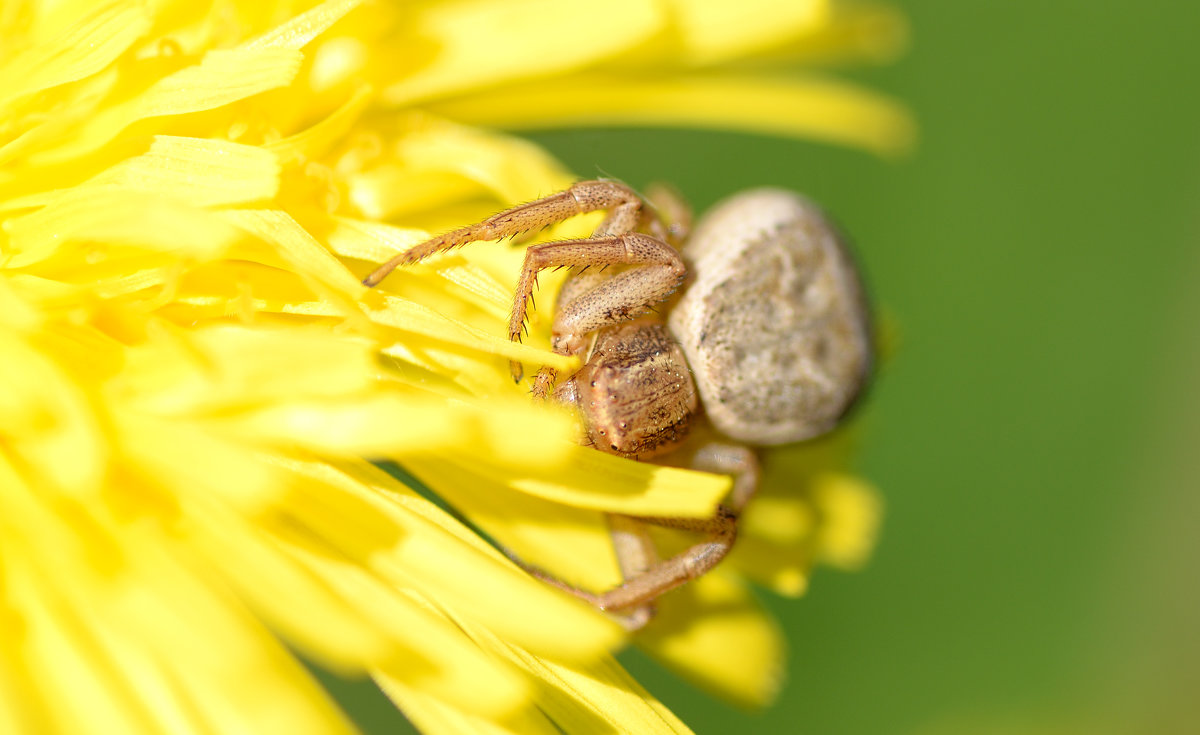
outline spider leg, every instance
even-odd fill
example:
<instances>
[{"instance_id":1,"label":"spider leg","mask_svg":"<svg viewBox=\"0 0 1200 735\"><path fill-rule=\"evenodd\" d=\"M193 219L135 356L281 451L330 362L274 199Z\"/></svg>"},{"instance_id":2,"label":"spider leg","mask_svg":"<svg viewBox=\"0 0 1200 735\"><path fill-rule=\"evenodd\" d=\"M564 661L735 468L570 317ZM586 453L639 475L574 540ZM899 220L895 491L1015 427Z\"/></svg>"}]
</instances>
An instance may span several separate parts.
<instances>
[{"instance_id":1,"label":"spider leg","mask_svg":"<svg viewBox=\"0 0 1200 735\"><path fill-rule=\"evenodd\" d=\"M730 494L728 504L739 515L757 491L760 477L759 461L755 452L747 446L714 441L703 445L692 456L689 464L694 469L733 476L733 487Z\"/></svg>"},{"instance_id":2,"label":"spider leg","mask_svg":"<svg viewBox=\"0 0 1200 735\"><path fill-rule=\"evenodd\" d=\"M691 208L675 188L665 183L653 183L646 190L645 200L650 204L650 208L654 215L649 224L650 231L658 237L676 247L680 247L689 235L692 227L693 215Z\"/></svg>"},{"instance_id":3,"label":"spider leg","mask_svg":"<svg viewBox=\"0 0 1200 735\"><path fill-rule=\"evenodd\" d=\"M362 283L369 287L375 286L398 266L416 263L433 254L473 242L501 239L561 222L575 215L601 210L612 210L605 224L613 222L616 227L623 226L632 212L634 225L627 226L631 230L636 223L641 204L636 192L615 181L595 180L579 182L561 192L501 212L475 224L439 235L398 254L367 276ZM606 235L617 230L606 230Z\"/></svg>"},{"instance_id":4,"label":"spider leg","mask_svg":"<svg viewBox=\"0 0 1200 735\"><path fill-rule=\"evenodd\" d=\"M619 565L627 579L620 585L603 593L595 593L570 584L546 572L515 560L531 575L617 617L631 631L641 628L654 616L653 602L661 595L705 574L724 558L732 547L737 534L737 515L731 510L721 506L712 519L645 517L610 515L609 520ZM646 524L706 534L706 539L663 561L657 561L657 554L646 530Z\"/></svg>"}]
</instances>

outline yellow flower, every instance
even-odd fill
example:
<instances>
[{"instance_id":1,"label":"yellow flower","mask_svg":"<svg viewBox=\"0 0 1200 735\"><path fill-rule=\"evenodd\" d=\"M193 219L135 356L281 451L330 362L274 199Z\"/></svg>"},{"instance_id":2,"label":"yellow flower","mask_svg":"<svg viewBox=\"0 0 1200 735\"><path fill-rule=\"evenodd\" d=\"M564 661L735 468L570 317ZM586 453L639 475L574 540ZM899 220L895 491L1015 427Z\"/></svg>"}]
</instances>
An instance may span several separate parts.
<instances>
[{"instance_id":1,"label":"yellow flower","mask_svg":"<svg viewBox=\"0 0 1200 735\"><path fill-rule=\"evenodd\" d=\"M0 732L344 731L350 728L288 648L346 675L369 673L415 723L429 732L687 731L610 658L626 637L611 620L525 575L476 533L362 457L395 459L481 529L534 563L598 589L616 580L600 513L708 516L729 485L725 478L625 461L571 444L572 418L563 411L534 407L508 377L507 360L572 367L546 349L546 316L534 317L532 347L507 342L503 326L520 250L482 246L397 274L378 292L358 282L372 264L440 229L568 185L570 174L527 142L463 125L529 126L628 122L718 126L815 136L887 152L903 148L910 134L906 116L888 101L841 84L766 74L749 62L871 56L898 43L900 22L888 9L815 2L752 1L577 4L546 0L320 4L63 0L5 4L0 26ZM738 570L786 594L798 594L816 557L851 566L865 557L876 512L871 490L844 474L837 440L789 456L813 477L798 493L765 493L766 511L747 516L747 539L724 568L664 602L662 619L640 641L652 653L734 700L755 704L769 700L781 660L779 635L748 595ZM710 647L732 645L745 655L714 665ZM588 231L582 220L554 228L557 237Z\"/></svg>"}]
</instances>

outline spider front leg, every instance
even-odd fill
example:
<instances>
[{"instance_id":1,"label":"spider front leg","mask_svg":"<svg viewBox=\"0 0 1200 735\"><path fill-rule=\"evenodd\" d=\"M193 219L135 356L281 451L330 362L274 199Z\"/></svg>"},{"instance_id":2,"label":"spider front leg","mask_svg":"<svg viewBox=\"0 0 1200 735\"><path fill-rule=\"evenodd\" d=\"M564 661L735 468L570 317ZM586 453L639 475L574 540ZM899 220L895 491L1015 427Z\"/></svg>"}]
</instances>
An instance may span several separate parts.
<instances>
[{"instance_id":1,"label":"spider front leg","mask_svg":"<svg viewBox=\"0 0 1200 735\"><path fill-rule=\"evenodd\" d=\"M632 574L620 585L603 593L595 593L575 586L539 569L515 560L531 575L586 602L616 617L631 631L638 630L651 620L654 614L653 602L661 595L705 574L724 558L732 547L737 534L737 518L731 509L720 507L716 516L710 519L643 517L610 515L610 526L623 575L628 571ZM637 559L649 561L657 558L644 525L651 525L705 534L705 540L664 561L654 563L639 571Z\"/></svg>"},{"instance_id":2,"label":"spider front leg","mask_svg":"<svg viewBox=\"0 0 1200 735\"><path fill-rule=\"evenodd\" d=\"M641 199L631 189L615 181L594 180L576 183L564 191L501 212L475 224L445 233L410 248L398 254L369 274L363 281L365 286L374 287L397 267L416 263L434 254L473 242L498 240L559 223L576 215L603 210L612 212L596 234L615 234L621 226L627 231L634 229L640 217Z\"/></svg>"}]
</instances>

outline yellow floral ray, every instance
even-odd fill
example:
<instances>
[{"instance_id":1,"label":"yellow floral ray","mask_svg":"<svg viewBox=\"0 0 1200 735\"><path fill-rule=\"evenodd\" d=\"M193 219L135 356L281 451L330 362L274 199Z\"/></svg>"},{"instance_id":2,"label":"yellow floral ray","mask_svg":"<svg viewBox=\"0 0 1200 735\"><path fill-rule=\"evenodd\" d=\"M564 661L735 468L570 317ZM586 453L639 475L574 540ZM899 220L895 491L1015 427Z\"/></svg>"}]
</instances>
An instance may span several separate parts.
<instances>
[{"instance_id":1,"label":"yellow floral ray","mask_svg":"<svg viewBox=\"0 0 1200 735\"><path fill-rule=\"evenodd\" d=\"M703 0L670 0L676 19L681 48L677 57L670 60L685 65L712 65L737 59L780 44L809 30L823 26L830 16L829 0L750 0L734 3Z\"/></svg>"},{"instance_id":2,"label":"yellow floral ray","mask_svg":"<svg viewBox=\"0 0 1200 735\"><path fill-rule=\"evenodd\" d=\"M356 91L340 106L332 113L308 128L296 134L265 144L263 148L274 153L283 166L317 158L341 140L357 121L372 99L373 91L369 86L363 86Z\"/></svg>"},{"instance_id":3,"label":"yellow floral ray","mask_svg":"<svg viewBox=\"0 0 1200 735\"><path fill-rule=\"evenodd\" d=\"M69 27L63 29L58 37L43 39L0 65L0 77L5 83L0 86L0 109L23 96L87 77L105 68L139 38L149 30L151 20L140 3L120 0L115 2L91 3L77 3L80 14Z\"/></svg>"},{"instance_id":4,"label":"yellow floral ray","mask_svg":"<svg viewBox=\"0 0 1200 735\"><path fill-rule=\"evenodd\" d=\"M907 47L909 34L908 24L904 15L894 7L867 2L850 4L836 3L831 9L831 13L824 23L812 28L791 42L756 54L756 60L763 62L795 64L814 63L826 66L843 62L865 61L879 63L893 60Z\"/></svg>"},{"instance_id":5,"label":"yellow floral ray","mask_svg":"<svg viewBox=\"0 0 1200 735\"><path fill-rule=\"evenodd\" d=\"M337 340L316 327L288 329L254 329L238 325L212 324L184 331L163 326L153 343L135 346L126 352L122 375L109 389L143 412L169 416L213 414L235 408L272 406L291 398L334 398L370 390L375 361L371 344L349 336Z\"/></svg>"},{"instance_id":6,"label":"yellow floral ray","mask_svg":"<svg viewBox=\"0 0 1200 735\"><path fill-rule=\"evenodd\" d=\"M79 385L65 364L46 352L6 331L0 331L0 380L5 387L4 397L0 403L0 415L5 416L0 436L8 453L20 458L30 472L42 479L45 490L72 495L90 495L102 487L107 453L102 437L102 426L97 422L92 405L93 399Z\"/></svg>"},{"instance_id":7,"label":"yellow floral ray","mask_svg":"<svg viewBox=\"0 0 1200 735\"><path fill-rule=\"evenodd\" d=\"M471 618L506 639L557 660L593 660L599 651L609 650L621 639L620 628L583 604L563 596L525 574L468 529L411 492L383 472L364 462L342 462L336 470L323 465L290 463L291 470L340 487L405 530L405 539L388 554L372 554L369 565L379 576L405 588L417 590L439 608L469 611ZM307 493L296 496L290 508L307 525L322 525L340 534L339 547L350 552L364 540L347 536L344 527L321 521L328 511L315 504L319 498Z\"/></svg>"},{"instance_id":8,"label":"yellow floral ray","mask_svg":"<svg viewBox=\"0 0 1200 735\"><path fill-rule=\"evenodd\" d=\"M882 515L882 502L875 488L857 477L842 472L824 471L810 477L802 494L770 495L763 498L761 508L757 503L749 509L744 521L745 536L730 559L746 576L784 596L797 597L806 592L811 568L819 562L851 571L859 569L865 564L875 544Z\"/></svg>"},{"instance_id":9,"label":"yellow floral ray","mask_svg":"<svg viewBox=\"0 0 1200 735\"><path fill-rule=\"evenodd\" d=\"M743 534L734 553L730 555L727 563L739 569L747 578L779 595L790 598L797 598L807 593L815 557L811 544L806 543L800 546L785 546L764 541L747 532Z\"/></svg>"},{"instance_id":10,"label":"yellow floral ray","mask_svg":"<svg viewBox=\"0 0 1200 735\"><path fill-rule=\"evenodd\" d=\"M539 696L535 693L535 701L565 732L580 733L597 732L673 733L680 735L692 733L688 727L642 687L610 656L594 664L581 666L553 663L508 644L508 651L534 673L542 686Z\"/></svg>"},{"instance_id":11,"label":"yellow floral ray","mask_svg":"<svg viewBox=\"0 0 1200 735\"><path fill-rule=\"evenodd\" d=\"M555 477L535 472L514 482L515 489L548 499L580 507L633 515L692 517L711 517L719 501L728 493L731 483L730 477L646 463L632 463L588 447L571 444L570 449L570 464L584 481L579 487L572 486Z\"/></svg>"},{"instance_id":12,"label":"yellow floral ray","mask_svg":"<svg viewBox=\"0 0 1200 735\"><path fill-rule=\"evenodd\" d=\"M373 671L372 676L381 689L422 732L444 735L562 735L562 731L553 724L542 712L528 705L515 712L502 717L483 717L450 705L420 688L409 684L399 677L387 671Z\"/></svg>"},{"instance_id":13,"label":"yellow floral ray","mask_svg":"<svg viewBox=\"0 0 1200 735\"><path fill-rule=\"evenodd\" d=\"M190 492L207 493L248 513L258 511L278 501L287 479L275 468L264 462L261 453L233 444L222 437L189 422L143 416L114 407L111 423L112 441L121 448L115 459L156 487L163 489L185 488ZM205 457L205 467L201 473L195 465L196 457Z\"/></svg>"},{"instance_id":14,"label":"yellow floral ray","mask_svg":"<svg viewBox=\"0 0 1200 735\"><path fill-rule=\"evenodd\" d=\"M11 222L11 249L19 255L7 262L10 268L22 267L53 252L62 239L60 233L87 232L97 219L96 207L89 202L97 195L119 198L121 191L140 196L173 197L193 207L209 207L258 201L276 195L280 170L275 156L261 149L213 139L158 136L145 154L127 159L70 189L44 195L44 207ZM137 239L155 238L156 232L149 231Z\"/></svg>"},{"instance_id":15,"label":"yellow floral ray","mask_svg":"<svg viewBox=\"0 0 1200 735\"><path fill-rule=\"evenodd\" d=\"M536 686L532 701L564 732L578 733L628 732L633 733L691 733L689 729L645 690L613 659L607 656L585 664L555 662L538 656L480 627L463 620L459 620L469 634L483 646L525 668L533 676Z\"/></svg>"},{"instance_id":16,"label":"yellow floral ray","mask_svg":"<svg viewBox=\"0 0 1200 735\"><path fill-rule=\"evenodd\" d=\"M407 52L390 69L394 82L383 90L383 98L394 106L406 106L433 98L527 78L576 70L649 40L664 27L665 16L657 4L630 0L611 0L602 5L583 6L548 0L508 0L502 3L473 0L460 0L422 6L393 42ZM553 28L553 32L530 34L530 27ZM496 53L497 43L504 44L504 53ZM521 38L520 44L504 40Z\"/></svg>"},{"instance_id":17,"label":"yellow floral ray","mask_svg":"<svg viewBox=\"0 0 1200 735\"><path fill-rule=\"evenodd\" d=\"M60 278L70 281L73 272L100 282L111 274L115 278L136 267L140 259L148 265L176 264L184 257L206 262L224 254L243 234L208 211L190 205L178 199L167 198L153 193L122 190L99 190L86 197L71 197L13 224L12 251L21 255L12 259L13 267L35 266L39 273L49 275L51 270ZM129 252L129 246L160 252L153 255L133 255L88 263L86 255L96 253L98 243L109 245L114 251Z\"/></svg>"},{"instance_id":18,"label":"yellow floral ray","mask_svg":"<svg viewBox=\"0 0 1200 735\"><path fill-rule=\"evenodd\" d=\"M857 476L842 472L823 472L815 477L810 491L813 503L822 522L816 536L816 549L821 560L834 566L849 570L860 569L867 561L876 543L883 513L883 501L875 487Z\"/></svg>"},{"instance_id":19,"label":"yellow floral ray","mask_svg":"<svg viewBox=\"0 0 1200 735\"><path fill-rule=\"evenodd\" d=\"M394 144L394 155L402 161L406 170L417 172L435 171L460 175L482 187L499 202L508 203L520 202L546 195L565 188L574 178L561 164L539 147L528 141L468 127L426 114L408 115ZM572 222L587 222L585 217Z\"/></svg>"},{"instance_id":20,"label":"yellow floral ray","mask_svg":"<svg viewBox=\"0 0 1200 735\"><path fill-rule=\"evenodd\" d=\"M410 590L402 590L358 567L320 553L292 550L333 589L346 599L354 600L363 612L367 623L389 633L401 647L401 652L381 659L379 651L367 661L378 661L368 667L415 686L457 709L490 718L504 717L521 708L528 699L529 682L517 670L480 650L459 628L425 604L421 604Z\"/></svg>"},{"instance_id":21,"label":"yellow floral ray","mask_svg":"<svg viewBox=\"0 0 1200 735\"><path fill-rule=\"evenodd\" d=\"M299 70L302 58L299 51L286 48L212 50L206 53L199 64L187 67L165 77L127 101L105 107L101 112L82 121L65 143L30 155L30 161L43 165L57 163L94 151L107 143L132 123L146 118L176 115L214 109L268 90L283 87L290 83ZM27 141L21 149L33 144ZM21 143L25 137L14 142Z\"/></svg>"},{"instance_id":22,"label":"yellow floral ray","mask_svg":"<svg viewBox=\"0 0 1200 735\"><path fill-rule=\"evenodd\" d=\"M402 331L467 347L525 363L550 366L567 373L574 372L578 367L578 359L561 355L508 340L445 317L423 305L393 296L383 296L385 309L368 309L367 314L375 323Z\"/></svg>"},{"instance_id":23,"label":"yellow floral ray","mask_svg":"<svg viewBox=\"0 0 1200 735\"><path fill-rule=\"evenodd\" d=\"M303 47L360 4L363 0L328 0L298 15L255 38L244 42L240 47L248 50L274 48L299 49Z\"/></svg>"},{"instance_id":24,"label":"yellow floral ray","mask_svg":"<svg viewBox=\"0 0 1200 735\"><path fill-rule=\"evenodd\" d=\"M333 217L322 223L326 229L324 236L332 252L341 257L357 259L373 264L385 261L397 253L431 237L430 233L422 229L398 227L382 223L345 217ZM499 294L501 301L505 296Z\"/></svg>"},{"instance_id":25,"label":"yellow floral ray","mask_svg":"<svg viewBox=\"0 0 1200 735\"><path fill-rule=\"evenodd\" d=\"M330 296L336 306L341 306L346 316L357 315L354 300L364 289L360 281L336 258L288 213L281 210L249 209L224 210L220 216L247 232L275 246L271 252L277 256L305 281L322 284L325 288L320 289Z\"/></svg>"},{"instance_id":26,"label":"yellow floral ray","mask_svg":"<svg viewBox=\"0 0 1200 735\"><path fill-rule=\"evenodd\" d=\"M438 461L419 457L406 458L403 466L452 506L470 518L471 522L525 562L587 589L601 591L619 583L620 579L606 525L600 513L573 507L512 491L504 482L496 479L498 473L481 467L456 464L441 466Z\"/></svg>"},{"instance_id":27,"label":"yellow floral ray","mask_svg":"<svg viewBox=\"0 0 1200 735\"><path fill-rule=\"evenodd\" d=\"M49 195L43 208L10 221L10 247L12 254L7 267L21 267L51 256L69 237L77 235L112 235L116 226L100 207L96 197L107 197L107 202L119 208L136 208L146 197L176 199L175 210L244 203L266 199L274 195L278 187L279 167L276 157L262 149L219 140L157 136L147 153L122 161L74 188ZM209 249L197 244L193 249L213 254L229 239L230 229L197 213L187 218L215 238ZM170 247L169 232L158 232L144 227L136 242L159 242ZM198 237L186 237L182 243L194 242Z\"/></svg>"},{"instance_id":28,"label":"yellow floral ray","mask_svg":"<svg viewBox=\"0 0 1200 735\"><path fill-rule=\"evenodd\" d=\"M729 477L645 463L634 463L575 444L559 440L556 446L536 445L521 433L513 438L513 454L519 457L530 451L541 454L551 450L573 470L568 476L560 475L558 466L532 467L522 476L509 481L508 488L548 500L585 509L634 515L689 517L710 517L721 499L727 494L731 483ZM487 468L477 464L477 458L459 456L451 452L438 452L436 465L429 465L430 476L445 467L456 467L468 475L477 475L477 481L483 481ZM420 458L405 458L405 466L420 462Z\"/></svg>"},{"instance_id":29,"label":"yellow floral ray","mask_svg":"<svg viewBox=\"0 0 1200 735\"><path fill-rule=\"evenodd\" d=\"M6 569L7 597L22 609L22 668L42 684L41 691L72 691L71 705L45 700L33 704L52 731L84 731L97 721L125 732L159 732L188 719L222 730L256 729L271 721L293 732L346 732L345 722L299 664L217 583L181 566L149 525L136 532L114 524L103 503L82 507L71 513L62 505L51 508L30 489L19 487L6 463L0 461L9 525L4 534L14 555ZM64 577L72 580L72 585L49 584Z\"/></svg>"},{"instance_id":30,"label":"yellow floral ray","mask_svg":"<svg viewBox=\"0 0 1200 735\"><path fill-rule=\"evenodd\" d=\"M714 72L675 76L666 78L593 75L549 80L431 103L428 108L437 114L482 125L519 129L637 124L688 127L704 127L819 139L864 148L885 155L898 155L910 150L915 135L913 121L902 107L881 95L841 82L815 78L803 79ZM526 112L535 103L539 114L533 118Z\"/></svg>"},{"instance_id":31,"label":"yellow floral ray","mask_svg":"<svg viewBox=\"0 0 1200 735\"><path fill-rule=\"evenodd\" d=\"M412 599L413 591L372 574L369 557L347 556L332 527L353 515L360 545L373 549L372 555L392 553L405 542L406 530L356 504L361 503L327 486L324 514L276 512L252 526L238 516L212 506L204 496L193 494L188 498L190 537L200 554L218 565L232 557L240 560L229 579L251 607L285 637L327 666L350 673L366 665L394 670L404 680L414 682L461 708L485 715L500 715L515 708L525 698L526 682L503 665L484 654L441 616L433 615ZM308 600L303 616L297 616L289 601ZM298 506L311 501L312 492L292 496Z\"/></svg>"},{"instance_id":32,"label":"yellow floral ray","mask_svg":"<svg viewBox=\"0 0 1200 735\"><path fill-rule=\"evenodd\" d=\"M747 589L725 570L719 569L660 599L656 623L637 634L638 645L665 665L723 698L748 707L761 707L772 701L783 683L785 640L774 618L763 610Z\"/></svg>"}]
</instances>

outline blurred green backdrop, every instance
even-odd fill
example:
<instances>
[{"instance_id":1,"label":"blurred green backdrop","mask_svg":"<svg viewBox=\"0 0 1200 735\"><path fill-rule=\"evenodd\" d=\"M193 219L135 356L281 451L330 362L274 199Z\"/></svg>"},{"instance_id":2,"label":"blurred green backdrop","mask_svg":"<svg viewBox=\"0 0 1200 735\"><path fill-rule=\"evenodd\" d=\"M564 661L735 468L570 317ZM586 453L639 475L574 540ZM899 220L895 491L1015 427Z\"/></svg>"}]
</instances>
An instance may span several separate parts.
<instances>
[{"instance_id":1,"label":"blurred green backdrop","mask_svg":"<svg viewBox=\"0 0 1200 735\"><path fill-rule=\"evenodd\" d=\"M1199 4L1153 2L906 1L913 29L912 49L897 65L847 74L908 102L920 120L921 144L913 156L896 162L809 143L727 134L650 130L549 132L532 135L582 176L610 175L640 186L654 180L674 181L699 209L737 189L766 184L798 188L824 203L853 235L878 305L897 323L900 340L867 406L861 470L883 489L888 510L877 556L864 573L819 572L806 599L768 601L785 624L792 647L789 682L774 709L749 715L708 699L634 652L623 657L636 676L699 733L762 732L863 735L949 733L1195 733L1200 653L1195 565L1200 513L1200 393L1193 381L1200 372L1200 135ZM398 719L363 686L332 684L367 732L394 732Z\"/></svg>"}]
</instances>

